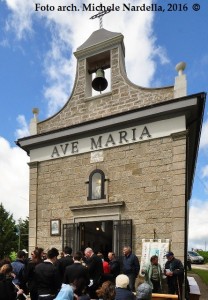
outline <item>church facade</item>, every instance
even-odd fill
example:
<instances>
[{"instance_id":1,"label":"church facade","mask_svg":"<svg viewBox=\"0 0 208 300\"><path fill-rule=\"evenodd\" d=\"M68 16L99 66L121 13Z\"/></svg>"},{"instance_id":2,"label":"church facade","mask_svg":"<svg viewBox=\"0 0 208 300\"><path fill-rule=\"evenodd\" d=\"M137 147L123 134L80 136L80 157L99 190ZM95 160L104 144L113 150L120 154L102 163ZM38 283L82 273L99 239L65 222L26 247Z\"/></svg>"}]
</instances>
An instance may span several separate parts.
<instances>
[{"instance_id":1,"label":"church facade","mask_svg":"<svg viewBox=\"0 0 208 300\"><path fill-rule=\"evenodd\" d=\"M45 248L56 247L61 250L65 245L71 245L74 251L90 247L105 254L109 251L113 251L120 257L124 245L130 245L135 253L141 257L143 239L169 240L169 249L174 252L175 256L184 260L186 256L188 232L188 204L191 194L206 95L202 93L186 96L186 79L183 73L184 63L177 65L178 75L173 86L154 89L139 87L128 80L125 68L125 49L122 34L100 29L93 33L74 53L77 60L77 69L74 87L71 96L63 108L55 115L41 122L37 121L37 110L33 109L34 117L31 123L31 136L17 140L17 144L30 155L29 168L30 172L29 219L29 246L31 250L36 246ZM109 73L108 89L103 91L99 81L96 87L102 93L95 93L92 87L93 75L99 68ZM101 85L103 80L101 75Z\"/></svg>"}]
</instances>

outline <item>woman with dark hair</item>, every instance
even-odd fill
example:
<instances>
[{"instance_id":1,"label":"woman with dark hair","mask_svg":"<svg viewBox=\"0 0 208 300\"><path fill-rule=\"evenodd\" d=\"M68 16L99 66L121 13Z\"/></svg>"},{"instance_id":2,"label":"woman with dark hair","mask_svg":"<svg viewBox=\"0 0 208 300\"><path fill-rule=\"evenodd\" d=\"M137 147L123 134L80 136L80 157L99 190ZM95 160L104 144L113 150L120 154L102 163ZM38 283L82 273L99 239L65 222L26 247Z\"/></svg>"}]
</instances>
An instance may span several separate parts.
<instances>
[{"instance_id":1,"label":"woman with dark hair","mask_svg":"<svg viewBox=\"0 0 208 300\"><path fill-rule=\"evenodd\" d=\"M102 285L97 291L96 289L96 292L100 300L114 300L115 298L116 293L115 290L115 285L110 281L105 281Z\"/></svg>"},{"instance_id":2,"label":"woman with dark hair","mask_svg":"<svg viewBox=\"0 0 208 300\"><path fill-rule=\"evenodd\" d=\"M41 253L37 249L31 252L31 259L27 265L26 267L25 278L25 282L27 282L28 289L30 293L31 300L37 300L38 298L36 283L35 278L35 273L34 273L36 265L37 265L42 261L41 257Z\"/></svg>"},{"instance_id":3,"label":"woman with dark hair","mask_svg":"<svg viewBox=\"0 0 208 300\"><path fill-rule=\"evenodd\" d=\"M12 271L12 267L11 264L7 263L7 264L2 265L0 269L0 300L16 300L17 296L21 294L23 294L23 290L19 289L17 292L16 289L12 282L12 278L13 279L11 275Z\"/></svg>"}]
</instances>

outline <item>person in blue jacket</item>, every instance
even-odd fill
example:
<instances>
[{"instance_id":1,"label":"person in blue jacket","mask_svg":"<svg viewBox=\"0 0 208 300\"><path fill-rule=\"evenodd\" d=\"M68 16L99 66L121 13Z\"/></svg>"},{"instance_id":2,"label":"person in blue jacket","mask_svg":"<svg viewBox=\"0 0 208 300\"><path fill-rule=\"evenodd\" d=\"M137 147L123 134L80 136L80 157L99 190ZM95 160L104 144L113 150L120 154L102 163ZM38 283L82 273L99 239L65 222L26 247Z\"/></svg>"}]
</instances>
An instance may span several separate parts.
<instances>
[{"instance_id":1,"label":"person in blue jacket","mask_svg":"<svg viewBox=\"0 0 208 300\"><path fill-rule=\"evenodd\" d=\"M115 300L135 300L136 298L134 294L129 288L129 279L127 275L121 274L117 276L115 281L116 289L116 293Z\"/></svg>"},{"instance_id":2,"label":"person in blue jacket","mask_svg":"<svg viewBox=\"0 0 208 300\"><path fill-rule=\"evenodd\" d=\"M68 284L62 284L61 288L58 294L54 300L72 300L74 299L74 295L73 288Z\"/></svg>"},{"instance_id":3,"label":"person in blue jacket","mask_svg":"<svg viewBox=\"0 0 208 300\"><path fill-rule=\"evenodd\" d=\"M123 266L122 264L123 270L123 274L127 275L129 279L129 287L131 291L135 292L135 281L137 276L138 276L140 268L140 266L138 258L135 254L133 254L130 246L125 246L123 249L123 255L124 253L123 260Z\"/></svg>"}]
</instances>

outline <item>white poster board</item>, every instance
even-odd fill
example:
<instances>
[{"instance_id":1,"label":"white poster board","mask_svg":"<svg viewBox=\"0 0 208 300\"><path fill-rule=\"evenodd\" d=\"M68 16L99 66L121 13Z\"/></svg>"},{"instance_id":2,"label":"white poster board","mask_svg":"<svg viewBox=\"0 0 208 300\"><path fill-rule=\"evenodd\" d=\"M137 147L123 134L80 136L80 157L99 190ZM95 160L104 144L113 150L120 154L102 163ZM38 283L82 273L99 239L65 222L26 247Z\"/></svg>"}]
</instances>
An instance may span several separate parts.
<instances>
[{"instance_id":1,"label":"white poster board","mask_svg":"<svg viewBox=\"0 0 208 300\"><path fill-rule=\"evenodd\" d=\"M150 261L151 256L156 255L158 256L158 260L161 266L162 270L164 270L164 267L167 260L166 257L164 257L167 252L169 251L170 247L170 240L168 239L163 240L159 239L157 240L149 239L151 240L142 239L142 253L140 270L142 270L143 266L147 265L151 262Z\"/></svg>"}]
</instances>

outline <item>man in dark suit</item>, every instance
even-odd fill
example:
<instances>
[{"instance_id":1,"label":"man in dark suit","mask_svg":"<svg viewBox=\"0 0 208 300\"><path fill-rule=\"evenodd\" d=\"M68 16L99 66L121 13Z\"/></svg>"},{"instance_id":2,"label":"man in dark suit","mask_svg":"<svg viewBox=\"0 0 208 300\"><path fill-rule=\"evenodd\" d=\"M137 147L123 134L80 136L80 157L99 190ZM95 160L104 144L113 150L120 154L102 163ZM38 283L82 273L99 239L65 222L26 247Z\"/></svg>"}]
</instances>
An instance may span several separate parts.
<instances>
[{"instance_id":1,"label":"man in dark suit","mask_svg":"<svg viewBox=\"0 0 208 300\"><path fill-rule=\"evenodd\" d=\"M89 271L90 278L92 281L92 283L89 288L89 293L90 297L94 299L97 298L96 290L97 290L99 286L104 272L103 269L102 259L95 254L91 248L86 248L84 253L86 258L86 265Z\"/></svg>"},{"instance_id":2,"label":"man in dark suit","mask_svg":"<svg viewBox=\"0 0 208 300\"><path fill-rule=\"evenodd\" d=\"M74 291L77 296L81 296L83 294L90 282L90 278L88 269L87 267L82 265L82 255L80 252L76 252L73 258L74 262L72 265L67 266L65 271L64 278L64 283L66 284L70 284L75 287L74 288L75 290Z\"/></svg>"},{"instance_id":3,"label":"man in dark suit","mask_svg":"<svg viewBox=\"0 0 208 300\"><path fill-rule=\"evenodd\" d=\"M66 267L73 264L74 263L72 253L72 248L68 246L65 246L64 250L63 253L64 251L64 256L62 258L58 259L57 264L57 265L60 275L62 281L62 283L64 279L64 275Z\"/></svg>"}]
</instances>

